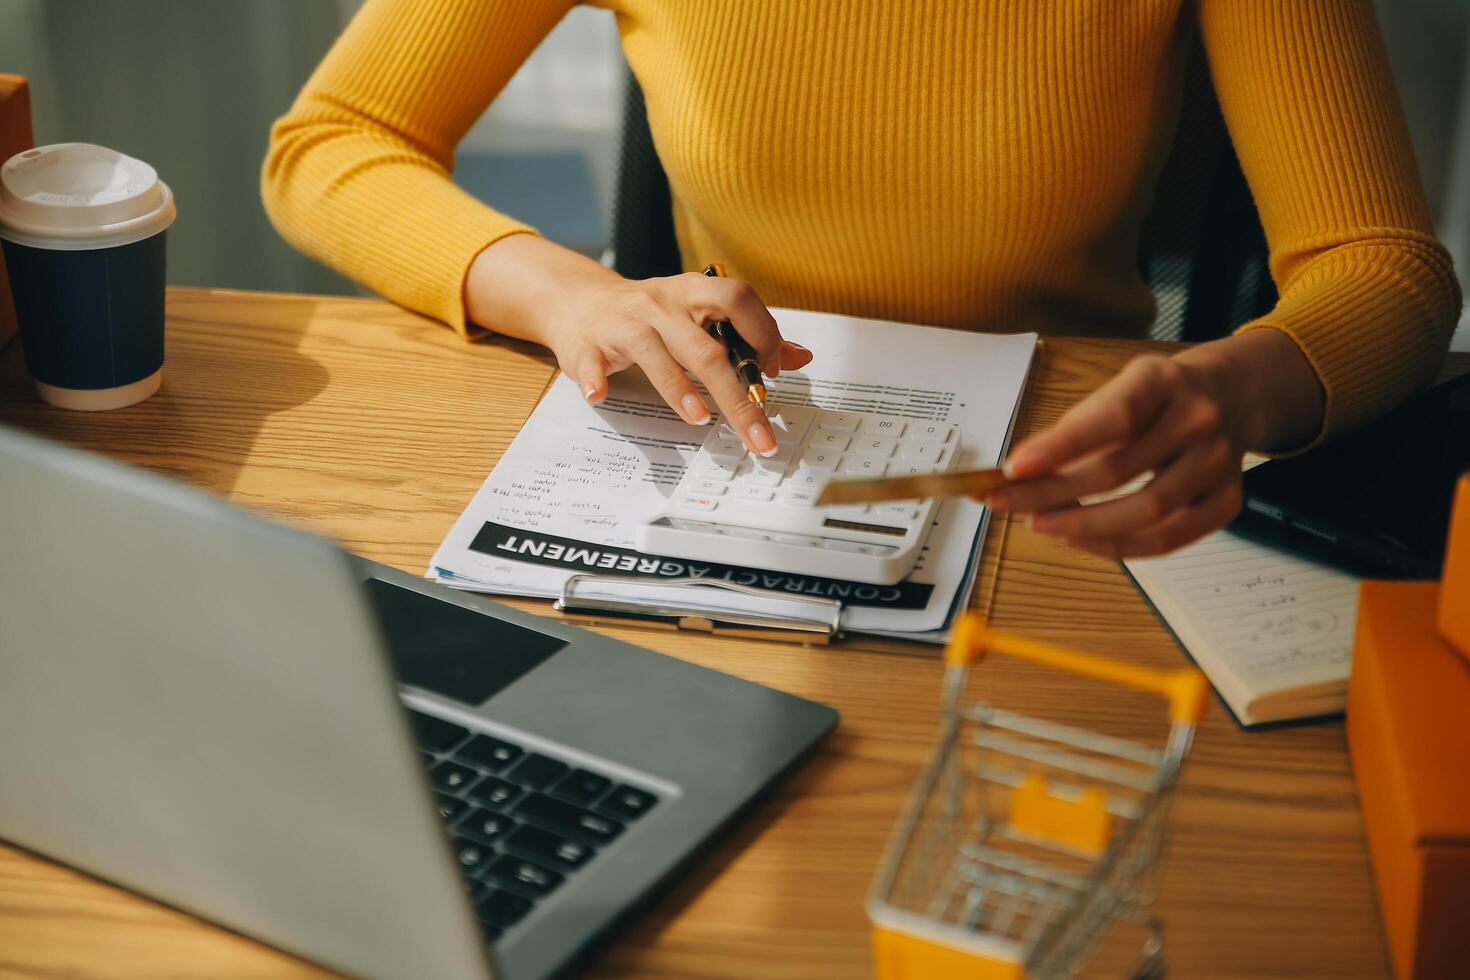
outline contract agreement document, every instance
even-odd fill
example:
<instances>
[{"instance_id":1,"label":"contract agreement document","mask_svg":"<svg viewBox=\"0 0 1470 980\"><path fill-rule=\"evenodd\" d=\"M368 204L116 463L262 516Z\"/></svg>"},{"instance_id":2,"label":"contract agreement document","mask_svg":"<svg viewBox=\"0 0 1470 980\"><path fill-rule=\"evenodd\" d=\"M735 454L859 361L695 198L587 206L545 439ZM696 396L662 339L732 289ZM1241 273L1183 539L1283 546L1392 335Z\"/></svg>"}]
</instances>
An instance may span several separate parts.
<instances>
[{"instance_id":1,"label":"contract agreement document","mask_svg":"<svg viewBox=\"0 0 1470 980\"><path fill-rule=\"evenodd\" d=\"M954 614L968 604L989 512L973 499L950 499L940 507L920 560L909 577L894 585L883 586L644 554L634 548L634 528L663 512L666 502L708 429L683 423L637 372L622 372L612 377L608 397L598 406L587 405L571 379L559 376L436 551L428 575L446 585L471 591L538 597L559 597L569 577L585 572L617 578L607 588L734 614L758 609L794 619L812 615L805 596L841 602L841 629L942 642ZM771 402L953 423L959 430L961 469L997 466L1006 451L1038 342L1035 334L989 335L776 308L783 336L813 349L817 358L804 370L784 373L767 384ZM715 589L676 589L668 582L692 578L723 581L761 590L759 595Z\"/></svg>"}]
</instances>

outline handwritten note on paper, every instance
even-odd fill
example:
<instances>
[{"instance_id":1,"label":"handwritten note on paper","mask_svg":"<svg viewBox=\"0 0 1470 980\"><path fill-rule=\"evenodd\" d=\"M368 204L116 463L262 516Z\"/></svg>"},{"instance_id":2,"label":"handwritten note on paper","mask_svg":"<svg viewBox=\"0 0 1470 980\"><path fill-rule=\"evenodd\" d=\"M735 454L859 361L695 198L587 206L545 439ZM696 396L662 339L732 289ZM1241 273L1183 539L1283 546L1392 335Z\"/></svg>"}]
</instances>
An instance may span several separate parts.
<instances>
[{"instance_id":1,"label":"handwritten note on paper","mask_svg":"<svg viewBox=\"0 0 1470 980\"><path fill-rule=\"evenodd\" d=\"M1325 565L1241 537L1222 530L1166 557L1126 561L1127 568L1187 649L1232 704L1266 693L1345 679L1349 672L1355 625L1358 579Z\"/></svg>"}]
</instances>

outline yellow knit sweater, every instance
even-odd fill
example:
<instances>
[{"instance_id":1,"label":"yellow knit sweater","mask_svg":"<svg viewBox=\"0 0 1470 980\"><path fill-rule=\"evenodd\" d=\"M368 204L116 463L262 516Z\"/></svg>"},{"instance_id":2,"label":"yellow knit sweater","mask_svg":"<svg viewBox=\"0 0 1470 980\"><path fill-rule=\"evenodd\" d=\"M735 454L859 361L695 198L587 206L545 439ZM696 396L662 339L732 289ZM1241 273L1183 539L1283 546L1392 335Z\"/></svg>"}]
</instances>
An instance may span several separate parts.
<instances>
[{"instance_id":1,"label":"yellow knit sweater","mask_svg":"<svg viewBox=\"0 0 1470 980\"><path fill-rule=\"evenodd\" d=\"M677 235L688 268L719 260L770 303L962 328L1143 336L1154 312L1152 298L1135 270L1139 226L1176 126L1186 47L1198 30L1228 125L1267 232L1281 303L1256 324L1288 332L1306 354L1327 392L1324 433L1350 427L1383 410L1435 374L1461 303L1450 260L1435 241L1369 0L605 0L616 14L628 59L645 91L652 134L672 187ZM475 255L501 236L531 229L460 192L448 178L456 143L571 4L566 0L368 0L274 131L263 175L264 203L280 231L297 246L392 299L465 330L462 282Z\"/></svg>"}]
</instances>

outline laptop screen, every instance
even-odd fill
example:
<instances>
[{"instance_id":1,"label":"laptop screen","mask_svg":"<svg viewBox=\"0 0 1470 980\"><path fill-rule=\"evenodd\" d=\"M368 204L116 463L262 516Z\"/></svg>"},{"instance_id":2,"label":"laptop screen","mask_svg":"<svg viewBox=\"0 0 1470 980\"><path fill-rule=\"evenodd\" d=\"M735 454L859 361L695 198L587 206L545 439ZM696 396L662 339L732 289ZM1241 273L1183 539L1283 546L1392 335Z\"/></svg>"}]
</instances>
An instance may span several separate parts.
<instances>
[{"instance_id":1,"label":"laptop screen","mask_svg":"<svg viewBox=\"0 0 1470 980\"><path fill-rule=\"evenodd\" d=\"M446 601L376 579L370 579L364 584L380 621L399 681L468 705L479 705L567 645L564 641Z\"/></svg>"}]
</instances>

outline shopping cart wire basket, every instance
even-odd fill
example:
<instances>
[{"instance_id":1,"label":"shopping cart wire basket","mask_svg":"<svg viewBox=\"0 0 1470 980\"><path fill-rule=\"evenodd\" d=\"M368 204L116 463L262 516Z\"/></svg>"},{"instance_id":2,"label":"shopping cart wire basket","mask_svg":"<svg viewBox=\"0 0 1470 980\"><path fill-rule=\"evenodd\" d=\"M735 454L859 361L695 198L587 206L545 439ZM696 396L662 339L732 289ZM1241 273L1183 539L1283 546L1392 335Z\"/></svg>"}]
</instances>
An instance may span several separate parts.
<instances>
[{"instance_id":1,"label":"shopping cart wire basket","mask_svg":"<svg viewBox=\"0 0 1470 980\"><path fill-rule=\"evenodd\" d=\"M1162 975L1162 930L1151 912L1151 871L1159 854L1178 774L1207 701L1208 685L1197 669L1156 670L991 630L980 616L971 613L957 623L947 648L943 693L944 723L935 753L919 778L878 873L867 907L873 924L875 967L878 980L1045 980L1073 975L1105 930L1118 918L1140 923L1149 933L1134 977ZM1101 681L1157 693L1168 701L1169 726L1157 745L1119 738L964 700L972 666L987 652L1006 654Z\"/></svg>"}]
</instances>

